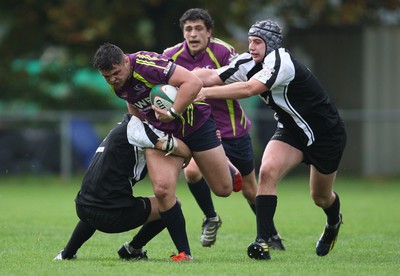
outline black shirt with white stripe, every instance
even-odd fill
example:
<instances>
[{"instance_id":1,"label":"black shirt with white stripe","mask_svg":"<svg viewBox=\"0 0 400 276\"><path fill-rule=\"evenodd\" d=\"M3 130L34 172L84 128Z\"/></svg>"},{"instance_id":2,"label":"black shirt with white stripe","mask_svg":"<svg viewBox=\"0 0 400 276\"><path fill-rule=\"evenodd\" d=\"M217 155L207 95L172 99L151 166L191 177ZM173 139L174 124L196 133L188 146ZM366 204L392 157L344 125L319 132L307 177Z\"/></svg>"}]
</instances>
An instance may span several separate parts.
<instances>
[{"instance_id":1,"label":"black shirt with white stripe","mask_svg":"<svg viewBox=\"0 0 400 276\"><path fill-rule=\"evenodd\" d=\"M216 70L221 78L226 84L241 81L246 81L252 78L256 79L265 84L268 90L258 96L275 111L278 119L278 127L285 127L300 137L302 142L308 146L312 144L319 135L327 131L339 123L341 119L336 107L332 102L317 78L308 68L299 62L283 47L268 54L262 63L255 63L249 53L242 54L229 65Z\"/></svg>"},{"instance_id":2,"label":"black shirt with white stripe","mask_svg":"<svg viewBox=\"0 0 400 276\"><path fill-rule=\"evenodd\" d=\"M134 202L133 193L133 186L147 175L147 171L145 157L145 148L153 148L158 138L162 136L163 132L157 130L133 116L125 115L123 121L117 124L109 133L97 149L83 179L81 189L76 197L75 202L80 205L111 209L127 207L131 206Z\"/></svg>"}]
</instances>

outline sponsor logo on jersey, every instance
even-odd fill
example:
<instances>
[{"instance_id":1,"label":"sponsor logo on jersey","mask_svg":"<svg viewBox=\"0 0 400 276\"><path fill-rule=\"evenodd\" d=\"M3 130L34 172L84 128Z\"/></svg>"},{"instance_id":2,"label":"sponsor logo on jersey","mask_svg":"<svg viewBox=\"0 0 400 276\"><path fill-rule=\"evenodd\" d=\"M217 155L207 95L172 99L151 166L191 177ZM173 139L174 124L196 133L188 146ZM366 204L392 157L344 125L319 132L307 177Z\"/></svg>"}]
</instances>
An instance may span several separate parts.
<instances>
[{"instance_id":1,"label":"sponsor logo on jersey","mask_svg":"<svg viewBox=\"0 0 400 276\"><path fill-rule=\"evenodd\" d=\"M137 108L142 111L146 111L150 109L151 109L151 102L150 97L147 97L134 103L134 106Z\"/></svg>"},{"instance_id":2,"label":"sponsor logo on jersey","mask_svg":"<svg viewBox=\"0 0 400 276\"><path fill-rule=\"evenodd\" d=\"M145 85L141 84L136 84L133 88L136 93L137 94L141 94L146 92L147 91L147 87Z\"/></svg>"},{"instance_id":3,"label":"sponsor logo on jersey","mask_svg":"<svg viewBox=\"0 0 400 276\"><path fill-rule=\"evenodd\" d=\"M259 78L265 80L265 81L270 79L269 78L273 75L274 71L275 72L274 68L266 68L262 69L259 75Z\"/></svg>"}]
</instances>

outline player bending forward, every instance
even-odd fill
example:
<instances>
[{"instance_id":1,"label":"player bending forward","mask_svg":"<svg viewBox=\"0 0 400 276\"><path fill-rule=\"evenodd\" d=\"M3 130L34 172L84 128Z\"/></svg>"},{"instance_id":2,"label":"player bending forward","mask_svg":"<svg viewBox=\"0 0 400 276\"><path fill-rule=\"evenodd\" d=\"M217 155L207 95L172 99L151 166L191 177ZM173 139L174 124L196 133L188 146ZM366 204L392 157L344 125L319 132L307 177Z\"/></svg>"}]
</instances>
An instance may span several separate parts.
<instances>
[{"instance_id":1,"label":"player bending forward","mask_svg":"<svg viewBox=\"0 0 400 276\"><path fill-rule=\"evenodd\" d=\"M132 241L124 244L118 252L121 259L147 259L147 253L141 248L167 226L161 218L157 201L154 196L144 197L133 197L133 186L147 175L145 156L145 148L154 148L165 151L169 154L168 158L175 159L184 159L184 165L189 163L191 156L190 151L184 143L170 135L166 135L162 132L143 122L136 117L126 114L121 122L112 129L97 149L89 167L83 179L81 188L76 197L76 210L79 220L65 248L53 260L63 260L74 259L78 250L97 230L107 233L119 233L131 230L143 225ZM179 261L182 259L170 258L174 261Z\"/></svg>"}]
</instances>

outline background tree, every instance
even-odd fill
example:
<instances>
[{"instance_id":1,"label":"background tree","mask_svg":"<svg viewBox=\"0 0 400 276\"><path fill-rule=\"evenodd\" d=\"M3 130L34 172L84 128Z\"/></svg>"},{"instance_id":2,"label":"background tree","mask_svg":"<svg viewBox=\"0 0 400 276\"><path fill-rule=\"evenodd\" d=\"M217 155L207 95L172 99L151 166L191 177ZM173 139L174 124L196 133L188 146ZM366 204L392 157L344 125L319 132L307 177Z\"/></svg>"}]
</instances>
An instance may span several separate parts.
<instances>
[{"instance_id":1,"label":"background tree","mask_svg":"<svg viewBox=\"0 0 400 276\"><path fill-rule=\"evenodd\" d=\"M113 108L115 104L115 97L111 97L106 86L97 73L90 67L93 54L99 45L107 41L118 45L128 52L142 50L159 51L182 40L182 36L179 27L179 18L185 10L195 7L201 7L209 10L215 21L215 34L241 49L246 50L246 35L248 27L255 20L266 18L275 18L284 24L286 30L295 27L309 28L313 26L355 26L365 24L381 24L394 25L400 22L400 1L394 0L371 1L365 0L346 1L328 0L290 1L270 0L235 0L176 1L150 0L143 1L79 0L1 0L0 5L0 110L21 109L31 108L36 109L98 109Z\"/></svg>"}]
</instances>

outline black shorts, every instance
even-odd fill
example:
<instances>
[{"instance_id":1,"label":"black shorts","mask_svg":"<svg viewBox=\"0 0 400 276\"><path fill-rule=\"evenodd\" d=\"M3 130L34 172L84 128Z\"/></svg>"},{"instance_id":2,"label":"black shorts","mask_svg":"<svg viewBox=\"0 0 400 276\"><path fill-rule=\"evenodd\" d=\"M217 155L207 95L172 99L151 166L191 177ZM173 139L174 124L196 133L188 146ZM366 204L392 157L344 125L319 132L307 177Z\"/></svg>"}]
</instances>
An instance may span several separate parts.
<instances>
[{"instance_id":1,"label":"black shorts","mask_svg":"<svg viewBox=\"0 0 400 276\"><path fill-rule=\"evenodd\" d=\"M209 118L199 129L187 136L182 138L182 139L191 151L198 152L204 151L218 147L221 143L216 133L216 125L214 120L211 115Z\"/></svg>"},{"instance_id":2,"label":"black shorts","mask_svg":"<svg viewBox=\"0 0 400 276\"><path fill-rule=\"evenodd\" d=\"M346 143L347 138L344 123L340 122L334 127L325 133L317 137L313 144L308 147L287 129L283 128L277 128L271 140L278 140L286 143L298 149L303 152L304 158L303 162L306 164L312 164L320 172L324 174L330 174L337 171Z\"/></svg>"},{"instance_id":3,"label":"black shorts","mask_svg":"<svg viewBox=\"0 0 400 276\"><path fill-rule=\"evenodd\" d=\"M136 203L132 207L128 207L115 209L107 209L76 204L76 211L79 218L84 222L92 226L97 230L107 233L122 233L136 228L144 224L147 220L151 211L151 204L149 198L141 197L135 197Z\"/></svg>"},{"instance_id":4,"label":"black shorts","mask_svg":"<svg viewBox=\"0 0 400 276\"><path fill-rule=\"evenodd\" d=\"M250 135L246 133L246 135L238 138L230 139L222 139L222 144L224 148L226 154L229 159L232 163L240 172L242 176L245 176L252 172L254 168L254 159L252 143Z\"/></svg>"}]
</instances>

